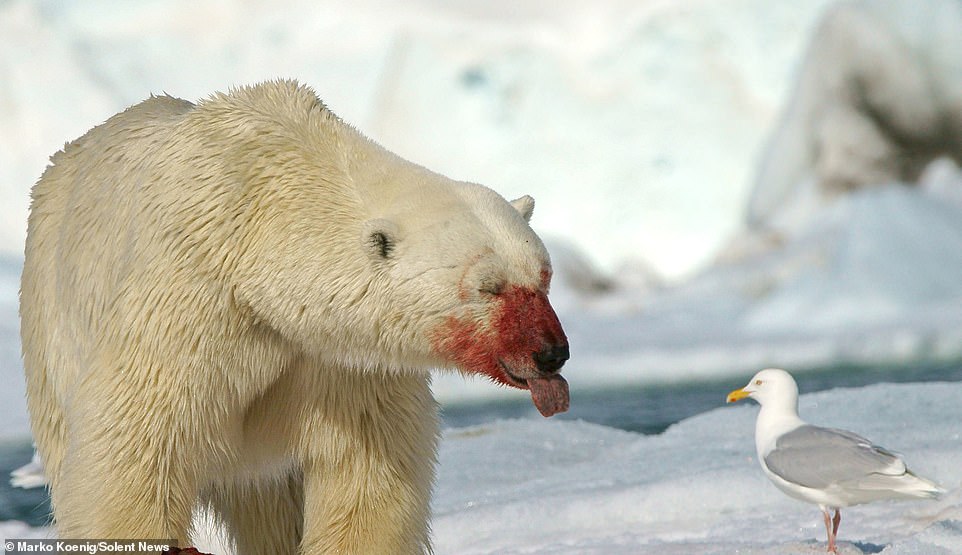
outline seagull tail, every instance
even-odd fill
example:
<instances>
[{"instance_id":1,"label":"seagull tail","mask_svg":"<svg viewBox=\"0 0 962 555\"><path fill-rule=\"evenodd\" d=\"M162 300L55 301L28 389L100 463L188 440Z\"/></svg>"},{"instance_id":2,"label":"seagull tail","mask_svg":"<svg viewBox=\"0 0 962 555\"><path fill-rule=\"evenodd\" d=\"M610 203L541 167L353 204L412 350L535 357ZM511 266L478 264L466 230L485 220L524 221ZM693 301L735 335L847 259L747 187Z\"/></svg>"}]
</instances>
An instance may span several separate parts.
<instances>
[{"instance_id":1,"label":"seagull tail","mask_svg":"<svg viewBox=\"0 0 962 555\"><path fill-rule=\"evenodd\" d=\"M920 477L908 470L903 474L902 486L899 491L913 497L924 498L939 498L948 491L935 483L927 479Z\"/></svg>"},{"instance_id":2,"label":"seagull tail","mask_svg":"<svg viewBox=\"0 0 962 555\"><path fill-rule=\"evenodd\" d=\"M934 499L939 497L947 491L930 480L920 477L906 469L898 474L879 473L871 474L857 481L857 489L868 495L867 499L873 498L877 499L894 498L927 498ZM869 492L876 492L875 497Z\"/></svg>"}]
</instances>

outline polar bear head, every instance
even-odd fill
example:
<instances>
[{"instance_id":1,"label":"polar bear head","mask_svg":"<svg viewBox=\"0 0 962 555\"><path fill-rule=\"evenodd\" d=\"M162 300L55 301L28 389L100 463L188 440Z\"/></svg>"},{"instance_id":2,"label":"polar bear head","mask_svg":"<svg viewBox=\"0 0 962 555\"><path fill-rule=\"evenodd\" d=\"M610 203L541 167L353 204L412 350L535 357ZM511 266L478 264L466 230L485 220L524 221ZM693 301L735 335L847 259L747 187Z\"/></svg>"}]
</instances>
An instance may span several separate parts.
<instances>
[{"instance_id":1,"label":"polar bear head","mask_svg":"<svg viewBox=\"0 0 962 555\"><path fill-rule=\"evenodd\" d=\"M547 296L552 273L548 254L541 240L528 225L535 201L527 195L509 203L491 189L475 184L451 182L440 187L420 183L417 202L391 203L390 214L364 222L361 238L374 269L387 275L395 312L384 316L412 334L401 340L408 346L419 346L437 358L434 365L453 366L463 372L481 374L498 383L530 391L535 406L546 416L568 409L568 386L558 372L569 357L568 341Z\"/></svg>"}]
</instances>

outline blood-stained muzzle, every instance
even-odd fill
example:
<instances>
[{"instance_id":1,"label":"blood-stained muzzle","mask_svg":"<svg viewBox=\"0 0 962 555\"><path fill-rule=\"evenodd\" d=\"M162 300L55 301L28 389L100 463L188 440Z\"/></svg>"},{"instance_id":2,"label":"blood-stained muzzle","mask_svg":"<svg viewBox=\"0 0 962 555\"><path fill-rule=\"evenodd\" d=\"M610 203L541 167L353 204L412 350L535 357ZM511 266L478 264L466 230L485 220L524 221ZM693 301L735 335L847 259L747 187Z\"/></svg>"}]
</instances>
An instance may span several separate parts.
<instances>
[{"instance_id":1,"label":"blood-stained muzzle","mask_svg":"<svg viewBox=\"0 0 962 555\"><path fill-rule=\"evenodd\" d=\"M547 416L567 410L569 401L567 382L557 373L569 358L568 342L560 323L544 292L538 289L511 286L504 289L495 301L486 322L477 322L451 317L436 331L434 344L439 354L454 361L464 371L484 374L499 383L522 389L530 390L533 402L542 414Z\"/></svg>"}]
</instances>

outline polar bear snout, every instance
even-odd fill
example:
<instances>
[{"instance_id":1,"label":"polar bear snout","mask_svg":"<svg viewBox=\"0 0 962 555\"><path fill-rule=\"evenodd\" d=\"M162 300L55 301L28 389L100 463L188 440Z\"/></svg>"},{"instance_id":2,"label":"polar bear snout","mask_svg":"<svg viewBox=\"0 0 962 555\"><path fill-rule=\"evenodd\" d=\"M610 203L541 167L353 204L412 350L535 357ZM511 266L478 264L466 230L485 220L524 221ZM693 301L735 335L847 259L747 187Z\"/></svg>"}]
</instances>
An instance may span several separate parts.
<instances>
[{"instance_id":1,"label":"polar bear snout","mask_svg":"<svg viewBox=\"0 0 962 555\"><path fill-rule=\"evenodd\" d=\"M538 370L543 373L550 374L558 372L569 358L569 348L566 343L561 345L554 345L546 348L541 351L532 353L532 357Z\"/></svg>"}]
</instances>

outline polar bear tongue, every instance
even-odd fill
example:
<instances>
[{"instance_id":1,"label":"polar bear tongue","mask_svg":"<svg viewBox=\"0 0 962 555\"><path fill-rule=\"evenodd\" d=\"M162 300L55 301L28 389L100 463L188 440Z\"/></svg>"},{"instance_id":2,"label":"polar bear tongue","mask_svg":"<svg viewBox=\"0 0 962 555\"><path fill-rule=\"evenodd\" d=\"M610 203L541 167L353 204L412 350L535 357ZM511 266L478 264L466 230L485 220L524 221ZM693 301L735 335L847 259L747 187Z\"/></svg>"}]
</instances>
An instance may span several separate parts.
<instances>
[{"instance_id":1,"label":"polar bear tongue","mask_svg":"<svg viewBox=\"0 0 962 555\"><path fill-rule=\"evenodd\" d=\"M549 417L557 413L568 411L569 406L569 389L566 380L558 374L547 378L533 378L526 380L534 404L543 416Z\"/></svg>"}]
</instances>

